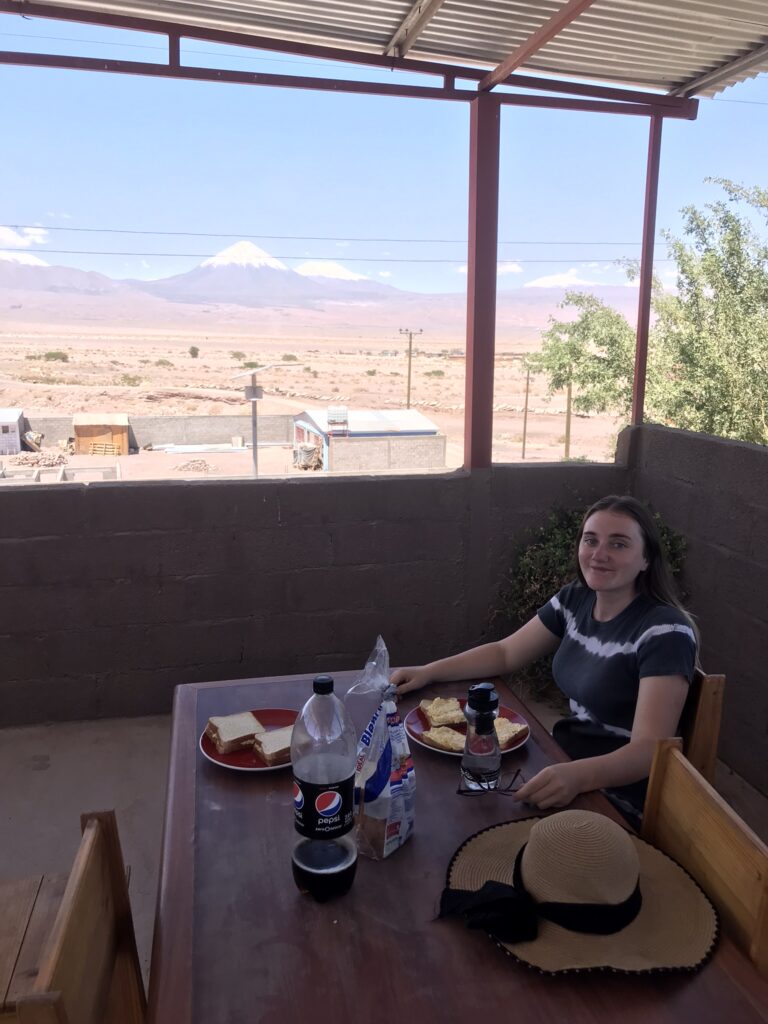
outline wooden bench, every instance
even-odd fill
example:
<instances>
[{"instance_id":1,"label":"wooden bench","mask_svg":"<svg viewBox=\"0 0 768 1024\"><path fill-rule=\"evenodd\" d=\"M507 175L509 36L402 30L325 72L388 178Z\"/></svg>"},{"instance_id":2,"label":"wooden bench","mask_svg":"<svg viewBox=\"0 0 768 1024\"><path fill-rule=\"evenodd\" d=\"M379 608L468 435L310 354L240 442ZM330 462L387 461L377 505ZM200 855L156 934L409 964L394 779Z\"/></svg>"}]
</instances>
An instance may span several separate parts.
<instances>
[{"instance_id":1,"label":"wooden bench","mask_svg":"<svg viewBox=\"0 0 768 1024\"><path fill-rule=\"evenodd\" d=\"M42 875L18 881L0 882L0 962L0 1023L16 1021L16 1002L20 997L30 994L37 976L44 944L53 927L68 879L68 874Z\"/></svg>"},{"instance_id":2,"label":"wooden bench","mask_svg":"<svg viewBox=\"0 0 768 1024\"><path fill-rule=\"evenodd\" d=\"M92 812L81 816L82 839L70 875L40 876L18 882L0 883L0 984L0 1024L144 1024L146 1001L136 947L127 883L114 812Z\"/></svg>"}]
</instances>

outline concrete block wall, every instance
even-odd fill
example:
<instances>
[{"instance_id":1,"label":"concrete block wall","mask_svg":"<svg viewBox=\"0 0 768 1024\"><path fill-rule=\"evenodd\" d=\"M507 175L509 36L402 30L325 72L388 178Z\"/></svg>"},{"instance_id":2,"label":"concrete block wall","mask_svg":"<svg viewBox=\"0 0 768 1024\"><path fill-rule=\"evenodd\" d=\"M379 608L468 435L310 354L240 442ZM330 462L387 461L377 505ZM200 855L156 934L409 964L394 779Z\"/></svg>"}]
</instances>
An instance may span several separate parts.
<instances>
[{"instance_id":1,"label":"concrete block wall","mask_svg":"<svg viewBox=\"0 0 768 1024\"><path fill-rule=\"evenodd\" d=\"M233 436L242 436L246 444L252 440L252 426L250 413L238 416L130 416L130 446L140 448L148 444L217 444L230 443ZM289 415L266 415L258 417L258 441L262 443L293 444L293 417ZM53 445L59 440L73 436L72 417L25 417L24 430L34 430L43 433L45 446Z\"/></svg>"},{"instance_id":2,"label":"concrete block wall","mask_svg":"<svg viewBox=\"0 0 768 1024\"><path fill-rule=\"evenodd\" d=\"M768 691L765 667L768 631L768 449L657 427L643 426L622 433L616 464L499 465L484 471L365 478L311 474L297 479L71 483L7 489L0 503L0 725L163 712L169 709L174 685L185 682L361 667L379 631L387 641L394 664L424 661L465 648L488 636L489 613L514 551L556 506L585 506L605 493L630 491L653 505L688 541L685 584L703 636L703 667L728 676L719 756L760 791L768 794Z\"/></svg>"},{"instance_id":3,"label":"concrete block wall","mask_svg":"<svg viewBox=\"0 0 768 1024\"><path fill-rule=\"evenodd\" d=\"M423 436L361 437L335 437L331 439L329 449L329 469L336 472L361 473L376 471L399 470L439 469L445 467L446 437L442 435Z\"/></svg>"},{"instance_id":4,"label":"concrete block wall","mask_svg":"<svg viewBox=\"0 0 768 1024\"><path fill-rule=\"evenodd\" d=\"M173 686L186 682L362 667L378 633L387 641L394 664L429 660L479 641L487 627L489 607L518 530L541 523L552 504L594 499L614 487L621 471L612 466L563 466L499 467L487 472L364 478L314 476L282 480L62 484L9 490L3 494L0 532L0 726L53 720L148 714L170 710ZM491 533L508 520L511 524L498 538Z\"/></svg>"},{"instance_id":5,"label":"concrete block wall","mask_svg":"<svg viewBox=\"0 0 768 1024\"><path fill-rule=\"evenodd\" d=\"M719 757L760 791L768 795L768 448L661 427L645 426L622 434L620 456L632 464L632 492L653 504L669 525L686 536L688 546L684 576L689 606L696 617L702 639L701 659L704 670L727 675Z\"/></svg>"}]
</instances>

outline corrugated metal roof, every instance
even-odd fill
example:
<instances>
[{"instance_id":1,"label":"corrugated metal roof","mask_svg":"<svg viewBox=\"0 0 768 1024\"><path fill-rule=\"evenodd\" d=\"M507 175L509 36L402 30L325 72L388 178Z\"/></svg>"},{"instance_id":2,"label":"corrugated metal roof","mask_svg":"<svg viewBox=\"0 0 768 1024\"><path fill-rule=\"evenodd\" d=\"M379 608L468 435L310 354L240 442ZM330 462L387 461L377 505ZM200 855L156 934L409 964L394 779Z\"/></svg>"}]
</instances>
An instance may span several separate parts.
<instances>
[{"instance_id":1,"label":"corrugated metal roof","mask_svg":"<svg viewBox=\"0 0 768 1024\"><path fill-rule=\"evenodd\" d=\"M349 409L347 413L347 428L350 434L387 435L402 433L417 433L434 434L438 433L438 427L418 410L412 409L399 410ZM310 419L324 434L329 430L328 408L309 407L302 413L294 416L294 420Z\"/></svg>"},{"instance_id":2,"label":"corrugated metal roof","mask_svg":"<svg viewBox=\"0 0 768 1024\"><path fill-rule=\"evenodd\" d=\"M402 25L408 57L486 67L496 66L567 5L565 0L350 0L167 0L161 2L114 0L39 0L38 7L71 9L148 19L383 55ZM597 0L524 62L520 68L560 77L573 77L706 96L768 69L768 2L764 0ZM403 23L416 25L411 37Z\"/></svg>"}]
</instances>

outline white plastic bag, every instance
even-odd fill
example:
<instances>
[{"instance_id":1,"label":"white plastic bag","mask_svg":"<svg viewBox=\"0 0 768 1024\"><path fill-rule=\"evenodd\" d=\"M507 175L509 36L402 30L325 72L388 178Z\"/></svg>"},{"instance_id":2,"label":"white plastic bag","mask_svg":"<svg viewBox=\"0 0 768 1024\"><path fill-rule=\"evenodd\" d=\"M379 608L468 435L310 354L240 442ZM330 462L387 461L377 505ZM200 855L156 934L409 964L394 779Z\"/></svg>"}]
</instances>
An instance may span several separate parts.
<instances>
[{"instance_id":1,"label":"white plastic bag","mask_svg":"<svg viewBox=\"0 0 768 1024\"><path fill-rule=\"evenodd\" d=\"M377 698L377 705L359 740L355 776L355 814L358 848L365 855L378 860L385 858L401 846L412 833L414 825L415 775L406 733L393 697L395 691L389 680L389 655L380 635L359 679L346 696L353 699L366 695Z\"/></svg>"}]
</instances>

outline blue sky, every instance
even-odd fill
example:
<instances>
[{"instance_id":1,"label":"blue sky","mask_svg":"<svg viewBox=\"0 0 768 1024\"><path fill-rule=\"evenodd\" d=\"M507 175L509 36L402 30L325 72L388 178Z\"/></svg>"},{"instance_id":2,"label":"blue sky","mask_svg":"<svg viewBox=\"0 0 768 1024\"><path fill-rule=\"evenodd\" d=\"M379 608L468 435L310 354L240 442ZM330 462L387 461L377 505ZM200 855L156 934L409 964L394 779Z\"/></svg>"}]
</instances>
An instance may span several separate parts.
<instances>
[{"instance_id":1,"label":"blue sky","mask_svg":"<svg viewBox=\"0 0 768 1024\"><path fill-rule=\"evenodd\" d=\"M372 279L418 291L462 291L466 283L468 112L466 104L174 81L138 77L0 66L0 139L0 249L32 253L48 262L100 271L114 277L161 277L186 270L245 237L291 267L316 258L334 262ZM643 118L508 108L503 109L499 248L501 288L551 283L624 283L624 274L612 261L639 256L648 125ZM768 163L768 76L764 75L701 102L698 121L665 121L657 227L679 230L681 206L716 200L720 189L703 183L708 175L765 186ZM162 38L0 14L0 48L143 60L164 60ZM271 54L257 56L201 42L188 42L182 56L189 63L282 73L367 78L372 73ZM72 228L132 229L153 234L77 231ZM671 271L659 246L657 273ZM36 231L9 231L8 225L38 226Z\"/></svg>"}]
</instances>

